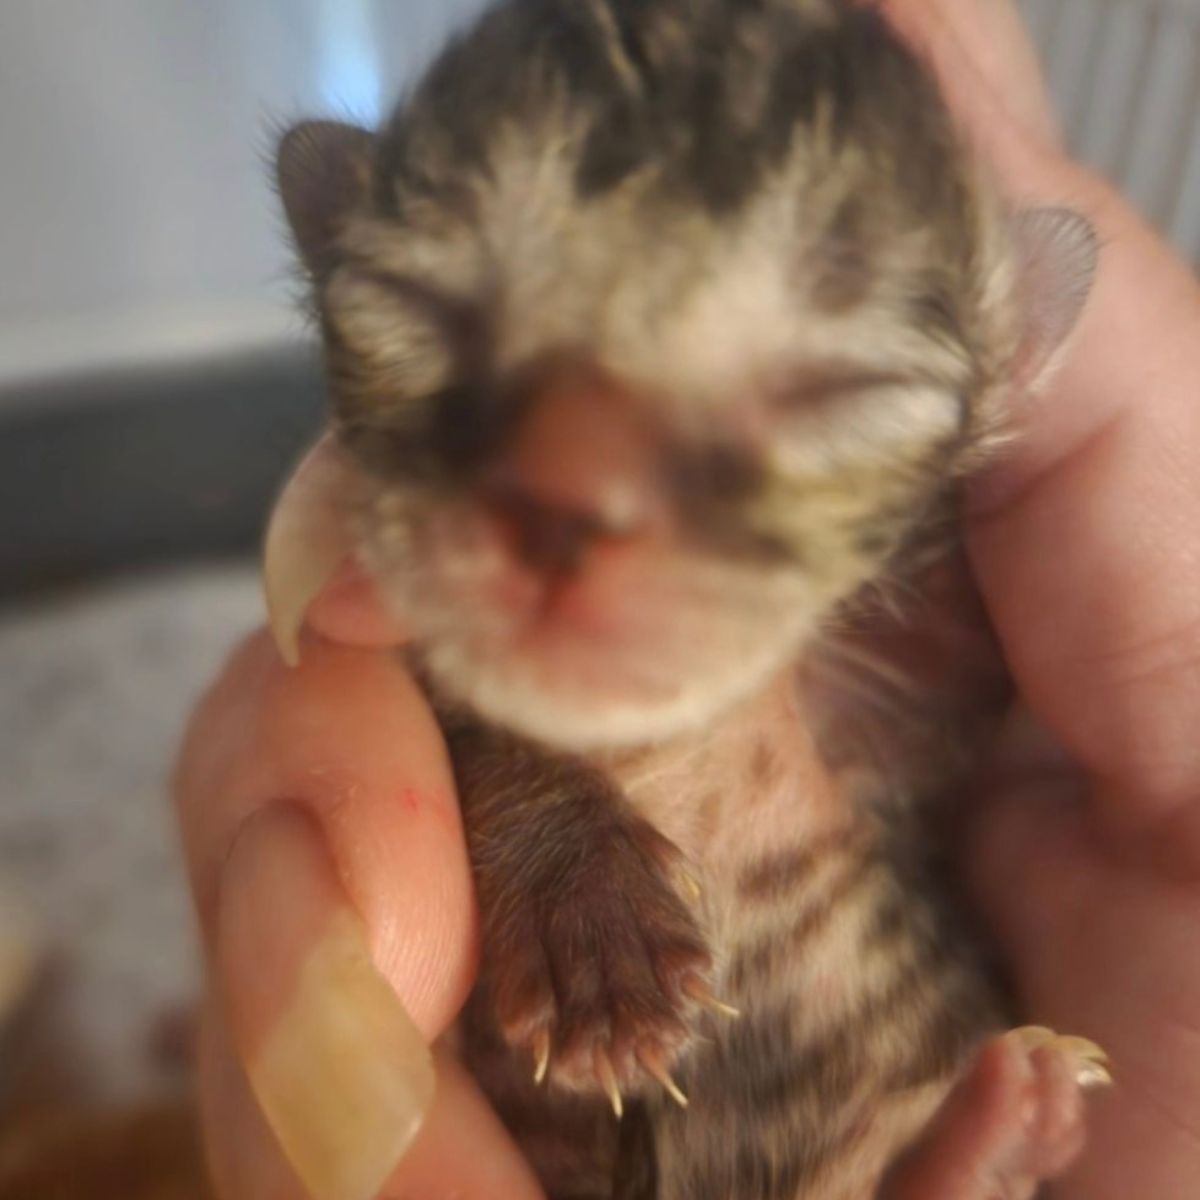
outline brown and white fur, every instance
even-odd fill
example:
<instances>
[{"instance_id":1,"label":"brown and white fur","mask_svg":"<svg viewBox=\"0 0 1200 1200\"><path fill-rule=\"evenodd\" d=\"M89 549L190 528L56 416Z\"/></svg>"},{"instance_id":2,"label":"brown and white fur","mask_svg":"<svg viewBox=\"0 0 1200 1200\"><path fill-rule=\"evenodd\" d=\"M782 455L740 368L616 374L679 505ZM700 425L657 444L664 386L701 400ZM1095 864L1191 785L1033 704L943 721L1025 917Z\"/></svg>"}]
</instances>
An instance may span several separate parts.
<instances>
[{"instance_id":1,"label":"brown and white fur","mask_svg":"<svg viewBox=\"0 0 1200 1200\"><path fill-rule=\"evenodd\" d=\"M1002 443L1008 402L1036 382L1082 308L1096 253L1087 223L1069 213L1010 213L960 143L931 81L871 8L825 0L506 0L455 42L378 135L325 122L297 126L280 145L279 178L323 330L338 442L357 479L343 514L358 556L414 632L414 663L444 721L476 872L485 943L481 979L463 1020L464 1052L556 1200L864 1200L929 1121L984 1040L1010 1023L1007 1000L949 882L948 806L1007 699L1005 675L967 590L955 596L954 510L960 478Z\"/></svg>"}]
</instances>

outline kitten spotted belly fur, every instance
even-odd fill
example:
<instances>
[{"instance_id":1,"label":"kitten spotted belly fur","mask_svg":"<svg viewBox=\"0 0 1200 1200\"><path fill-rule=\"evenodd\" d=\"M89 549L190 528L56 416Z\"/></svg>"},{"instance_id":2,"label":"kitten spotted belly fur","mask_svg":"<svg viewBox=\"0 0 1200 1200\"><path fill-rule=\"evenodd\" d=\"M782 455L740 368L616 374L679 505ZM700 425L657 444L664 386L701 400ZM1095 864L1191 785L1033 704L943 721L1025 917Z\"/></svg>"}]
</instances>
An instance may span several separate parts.
<instances>
[{"instance_id":1,"label":"kitten spotted belly fur","mask_svg":"<svg viewBox=\"0 0 1200 1200\"><path fill-rule=\"evenodd\" d=\"M685 1109L656 1085L616 1123L604 1100L583 1100L560 1088L552 1066L548 1085L534 1083L537 1036L530 1034L533 1057L503 1047L527 1021L504 1016L512 988L486 969L475 1018L486 1027L496 1006L505 1036L468 1038L469 1057L514 1133L530 1153L554 1199L689 1200L871 1200L884 1170L923 1128L988 1032L1002 1027L1002 1006L983 975L972 943L957 933L950 904L923 893L921 872L903 861L902 841L855 802L822 765L787 686L780 686L751 702L702 739L613 759L600 766L631 811L680 849L686 869L673 876L711 954L710 993L739 1012L737 1017L692 1005L690 1035L669 1070L688 1101ZM580 899L590 915L601 914L588 950L603 961L612 1010L628 1005L619 993L642 949L610 938L605 896L593 890ZM620 1015L585 1026L560 1011L567 1054L577 1058L579 1042L610 1040L619 1075L622 1039ZM563 994L577 985L559 973L554 991L560 1010L592 1002ZM470 770L463 773L468 829L473 825ZM552 901L558 914L571 913L573 901L564 893ZM489 866L480 863L486 905ZM503 953L507 933L491 930ZM508 981L513 969L505 962L496 969ZM641 1122L642 1141L629 1134Z\"/></svg>"},{"instance_id":2,"label":"kitten spotted belly fur","mask_svg":"<svg viewBox=\"0 0 1200 1200\"><path fill-rule=\"evenodd\" d=\"M659 1101L653 1109L660 1200L865 1199L873 1196L882 1171L928 1122L979 1041L1002 1024L1000 1004L939 904L904 879L887 834L821 771L798 726L780 715L752 740L749 733L720 740L714 757L729 756L730 785L708 830L680 820L674 833L691 852L702 886L703 922L716 955L715 993L741 1012L736 1020L705 1014L697 1048L679 1065L678 1079L690 1102L687 1110ZM716 762L693 782L690 801L704 813L704 777L723 773Z\"/></svg>"}]
</instances>

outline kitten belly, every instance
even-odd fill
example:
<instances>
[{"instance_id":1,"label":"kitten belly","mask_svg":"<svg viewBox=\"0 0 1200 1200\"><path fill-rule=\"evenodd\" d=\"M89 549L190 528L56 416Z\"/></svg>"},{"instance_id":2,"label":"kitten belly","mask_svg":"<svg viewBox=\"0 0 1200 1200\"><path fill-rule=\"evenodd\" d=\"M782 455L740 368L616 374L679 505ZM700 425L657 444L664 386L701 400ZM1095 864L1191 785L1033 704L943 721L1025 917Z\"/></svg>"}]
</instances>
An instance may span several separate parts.
<instances>
[{"instance_id":1,"label":"kitten belly","mask_svg":"<svg viewBox=\"0 0 1200 1200\"><path fill-rule=\"evenodd\" d=\"M661 772L650 786L627 785L633 801L689 852L701 878L706 922L718 959L716 994L742 1012L740 1018L706 1017L699 1047L677 1067L677 1079L690 1101L686 1110L655 1101L652 1112L660 1200L873 1200L881 1173L926 1125L982 1039L1003 1024L1003 1006L983 972L975 944L958 930L955 911L922 873L905 862L902 843L874 818L854 810L820 766L793 722L776 717L764 723L761 714L750 726L707 745L707 764L692 779L724 782L720 801L694 793L687 804ZM687 813L702 813L711 810L698 825Z\"/></svg>"},{"instance_id":2,"label":"kitten belly","mask_svg":"<svg viewBox=\"0 0 1200 1200\"><path fill-rule=\"evenodd\" d=\"M679 1080L691 1103L685 1113L660 1105L655 1114L661 1200L843 1200L869 1200L884 1169L927 1123L979 1041L1000 1023L1000 1008L966 954L958 955L951 936L940 937L935 915L902 887L871 843L845 832L813 847L812 858L782 849L777 858L747 863L736 886L739 913L726 917L719 942L724 960L716 992L743 1014L735 1022L709 1018L700 1048L680 1067Z\"/></svg>"}]
</instances>

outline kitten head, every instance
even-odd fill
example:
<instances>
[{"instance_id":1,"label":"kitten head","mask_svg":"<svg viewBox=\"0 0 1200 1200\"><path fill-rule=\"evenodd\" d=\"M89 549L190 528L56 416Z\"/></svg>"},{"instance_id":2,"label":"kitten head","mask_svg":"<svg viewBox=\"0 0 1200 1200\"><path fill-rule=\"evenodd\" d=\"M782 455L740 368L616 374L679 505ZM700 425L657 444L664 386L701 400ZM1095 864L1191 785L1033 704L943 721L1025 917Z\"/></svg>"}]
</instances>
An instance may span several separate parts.
<instances>
[{"instance_id":1,"label":"kitten head","mask_svg":"<svg viewBox=\"0 0 1200 1200\"><path fill-rule=\"evenodd\" d=\"M963 152L928 77L870 10L813 0L509 0L453 45L379 135L329 123L301 125L282 141L280 189L315 291L340 442L367 482L354 517L361 556L407 621L437 684L491 718L544 740L580 748L657 737L705 719L783 665L841 602L884 569L1000 428L1005 393L1035 375L1079 314L1095 252L1086 222L1065 213L1011 219ZM1031 280L1043 284L1037 305L1022 304Z\"/></svg>"}]
</instances>

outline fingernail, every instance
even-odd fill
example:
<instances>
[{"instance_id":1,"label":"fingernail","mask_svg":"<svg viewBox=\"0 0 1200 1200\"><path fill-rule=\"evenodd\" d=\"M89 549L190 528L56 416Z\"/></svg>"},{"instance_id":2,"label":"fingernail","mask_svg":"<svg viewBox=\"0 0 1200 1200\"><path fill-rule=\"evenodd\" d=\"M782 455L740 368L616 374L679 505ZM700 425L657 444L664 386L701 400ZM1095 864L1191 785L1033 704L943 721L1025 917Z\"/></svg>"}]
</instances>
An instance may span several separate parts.
<instances>
[{"instance_id":1,"label":"fingernail","mask_svg":"<svg viewBox=\"0 0 1200 1200\"><path fill-rule=\"evenodd\" d=\"M347 901L315 821L294 807L280 807L253 819L238 839L223 872L218 931L218 958L229 1025L257 1101L292 1166L315 1200L372 1200L409 1147L433 1099L434 1069L428 1046L390 987L374 967L363 922Z\"/></svg>"}]
</instances>

